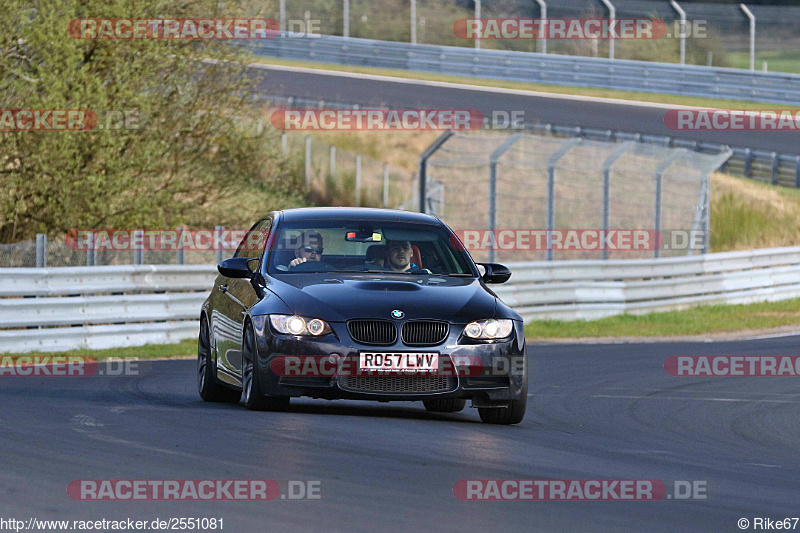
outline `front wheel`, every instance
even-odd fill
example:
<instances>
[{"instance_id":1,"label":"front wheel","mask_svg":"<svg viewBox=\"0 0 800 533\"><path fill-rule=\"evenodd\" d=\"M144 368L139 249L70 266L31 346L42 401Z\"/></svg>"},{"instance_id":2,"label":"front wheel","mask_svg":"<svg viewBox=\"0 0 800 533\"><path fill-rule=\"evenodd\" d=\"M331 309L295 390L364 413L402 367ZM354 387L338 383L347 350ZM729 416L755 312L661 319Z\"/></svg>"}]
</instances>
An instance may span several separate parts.
<instances>
[{"instance_id":1,"label":"front wheel","mask_svg":"<svg viewBox=\"0 0 800 533\"><path fill-rule=\"evenodd\" d=\"M449 399L426 400L422 402L428 412L449 413L461 412L466 407L466 400L462 399L454 399Z\"/></svg>"},{"instance_id":2,"label":"front wheel","mask_svg":"<svg viewBox=\"0 0 800 533\"><path fill-rule=\"evenodd\" d=\"M204 401L211 402L224 402L235 403L239 401L240 397L240 392L225 387L218 382L215 373L215 361L212 356L209 327L206 318L202 317L200 323L200 332L198 340L197 375L197 383L199 394Z\"/></svg>"},{"instance_id":3,"label":"front wheel","mask_svg":"<svg viewBox=\"0 0 800 533\"><path fill-rule=\"evenodd\" d=\"M259 411L278 411L287 409L290 404L290 397L276 397L266 396L262 391L260 381L260 376L258 359L256 349L255 333L249 325L244 331L242 359L243 357L243 385L242 398L247 409Z\"/></svg>"},{"instance_id":4,"label":"front wheel","mask_svg":"<svg viewBox=\"0 0 800 533\"><path fill-rule=\"evenodd\" d=\"M511 400L508 407L490 408L478 408L479 416L484 423L509 425L520 423L524 418L526 410L528 391L527 381L523 387L519 400Z\"/></svg>"}]
</instances>

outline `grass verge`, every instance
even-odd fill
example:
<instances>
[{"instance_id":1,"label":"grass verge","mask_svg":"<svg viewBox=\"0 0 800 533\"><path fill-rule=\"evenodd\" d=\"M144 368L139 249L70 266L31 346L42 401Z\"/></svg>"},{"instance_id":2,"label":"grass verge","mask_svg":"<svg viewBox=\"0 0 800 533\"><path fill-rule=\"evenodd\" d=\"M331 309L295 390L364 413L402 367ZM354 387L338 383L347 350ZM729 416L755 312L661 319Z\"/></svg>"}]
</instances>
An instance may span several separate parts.
<instances>
[{"instance_id":1,"label":"grass verge","mask_svg":"<svg viewBox=\"0 0 800 533\"><path fill-rule=\"evenodd\" d=\"M10 358L52 355L56 353L60 356L88 356L99 362L110 359L130 359L134 360L145 359L163 359L196 356L197 352L197 339L188 339L175 344L149 344L144 346L95 350L84 349L61 352L33 352L22 354L14 354L4 353L0 354L0 358Z\"/></svg>"},{"instance_id":2,"label":"grass verge","mask_svg":"<svg viewBox=\"0 0 800 533\"><path fill-rule=\"evenodd\" d=\"M713 174L711 180L711 252L718 252L792 246L800 246L800 234L797 230L800 226L800 189L776 186L721 174Z\"/></svg>"},{"instance_id":3,"label":"grass verge","mask_svg":"<svg viewBox=\"0 0 800 533\"><path fill-rule=\"evenodd\" d=\"M767 61L767 67L770 72L777 73L800 73L800 52L792 50L780 50L778 51L763 51L757 52L756 57L755 66L757 70L762 70L763 61ZM728 59L733 67L745 69L749 69L750 64L749 51L743 51L739 52L728 52Z\"/></svg>"},{"instance_id":4,"label":"grass verge","mask_svg":"<svg viewBox=\"0 0 800 533\"><path fill-rule=\"evenodd\" d=\"M528 324L525 329L527 341L554 338L619 337L673 337L717 333L735 333L748 330L756 330L788 326L800 325L800 298L776 302L767 302L743 305L717 305L699 306L684 310L655 313L644 315L622 315L591 321L558 321L554 320L536 321Z\"/></svg>"}]
</instances>

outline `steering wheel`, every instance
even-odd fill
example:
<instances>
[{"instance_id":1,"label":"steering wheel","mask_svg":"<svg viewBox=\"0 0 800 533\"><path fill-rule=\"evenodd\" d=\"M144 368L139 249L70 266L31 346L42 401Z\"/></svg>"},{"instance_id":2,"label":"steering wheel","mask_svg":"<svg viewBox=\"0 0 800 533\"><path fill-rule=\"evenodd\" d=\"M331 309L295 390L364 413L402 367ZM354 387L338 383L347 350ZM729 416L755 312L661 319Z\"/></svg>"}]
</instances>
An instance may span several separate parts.
<instances>
[{"instance_id":1,"label":"steering wheel","mask_svg":"<svg viewBox=\"0 0 800 533\"><path fill-rule=\"evenodd\" d=\"M289 272L309 272L330 271L335 269L335 267L324 261L320 260L321 261L306 261L289 268Z\"/></svg>"}]
</instances>

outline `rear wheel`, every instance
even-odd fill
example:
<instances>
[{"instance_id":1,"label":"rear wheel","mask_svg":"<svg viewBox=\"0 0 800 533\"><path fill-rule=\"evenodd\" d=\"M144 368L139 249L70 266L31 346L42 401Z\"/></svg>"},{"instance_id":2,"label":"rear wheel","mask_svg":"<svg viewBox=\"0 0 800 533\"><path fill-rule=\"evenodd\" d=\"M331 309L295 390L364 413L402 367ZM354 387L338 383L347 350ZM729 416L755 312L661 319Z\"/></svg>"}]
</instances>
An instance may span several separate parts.
<instances>
[{"instance_id":1,"label":"rear wheel","mask_svg":"<svg viewBox=\"0 0 800 533\"><path fill-rule=\"evenodd\" d=\"M264 395L261 388L260 379L259 365L255 347L255 333L248 324L244 331L242 358L243 358L243 388L242 397L248 410L265 411L275 411L284 410L288 408L290 404L290 397L277 397Z\"/></svg>"},{"instance_id":2,"label":"rear wheel","mask_svg":"<svg viewBox=\"0 0 800 533\"><path fill-rule=\"evenodd\" d=\"M524 418L526 410L528 391L527 380L522 389L519 400L511 400L508 407L486 408L478 408L479 416L483 422L493 424L502 424L507 425L520 423Z\"/></svg>"},{"instance_id":3,"label":"rear wheel","mask_svg":"<svg viewBox=\"0 0 800 533\"><path fill-rule=\"evenodd\" d=\"M204 401L213 402L224 402L235 403L239 401L240 397L240 393L221 385L217 380L216 375L216 364L212 354L210 338L210 332L206 318L202 317L200 323L200 332L198 340L197 379L198 390L201 397Z\"/></svg>"},{"instance_id":4,"label":"rear wheel","mask_svg":"<svg viewBox=\"0 0 800 533\"><path fill-rule=\"evenodd\" d=\"M423 401L426 410L430 412L449 413L453 413L461 411L466 407L466 400L462 399L438 399L436 400L429 400Z\"/></svg>"}]
</instances>

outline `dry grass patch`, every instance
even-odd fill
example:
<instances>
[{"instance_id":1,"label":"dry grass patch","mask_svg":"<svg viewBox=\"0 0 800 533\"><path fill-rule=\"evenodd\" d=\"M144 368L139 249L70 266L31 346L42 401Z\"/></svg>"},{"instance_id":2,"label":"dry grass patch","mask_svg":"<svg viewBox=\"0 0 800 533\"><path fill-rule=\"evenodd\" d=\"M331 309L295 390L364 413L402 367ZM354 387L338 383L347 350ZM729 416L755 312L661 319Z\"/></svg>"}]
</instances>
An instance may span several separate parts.
<instances>
[{"instance_id":1,"label":"dry grass patch","mask_svg":"<svg viewBox=\"0 0 800 533\"><path fill-rule=\"evenodd\" d=\"M713 252L792 246L800 245L800 190L776 186L714 173L711 180L711 248Z\"/></svg>"}]
</instances>

